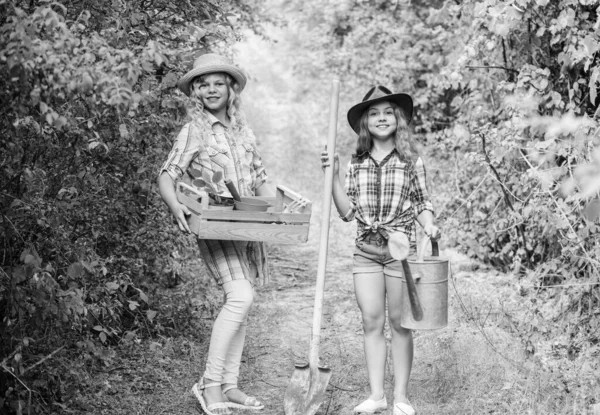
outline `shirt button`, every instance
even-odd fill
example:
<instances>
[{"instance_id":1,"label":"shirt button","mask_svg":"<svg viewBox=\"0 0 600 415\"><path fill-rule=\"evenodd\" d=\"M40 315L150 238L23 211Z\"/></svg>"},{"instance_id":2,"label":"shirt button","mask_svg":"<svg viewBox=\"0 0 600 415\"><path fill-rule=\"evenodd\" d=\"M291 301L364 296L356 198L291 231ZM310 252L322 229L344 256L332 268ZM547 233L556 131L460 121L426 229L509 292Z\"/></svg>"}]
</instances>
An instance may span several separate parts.
<instances>
[{"instance_id":1,"label":"shirt button","mask_svg":"<svg viewBox=\"0 0 600 415\"><path fill-rule=\"evenodd\" d=\"M237 164L240 165L241 163L240 159L239 161L238 159Z\"/></svg>"}]
</instances>

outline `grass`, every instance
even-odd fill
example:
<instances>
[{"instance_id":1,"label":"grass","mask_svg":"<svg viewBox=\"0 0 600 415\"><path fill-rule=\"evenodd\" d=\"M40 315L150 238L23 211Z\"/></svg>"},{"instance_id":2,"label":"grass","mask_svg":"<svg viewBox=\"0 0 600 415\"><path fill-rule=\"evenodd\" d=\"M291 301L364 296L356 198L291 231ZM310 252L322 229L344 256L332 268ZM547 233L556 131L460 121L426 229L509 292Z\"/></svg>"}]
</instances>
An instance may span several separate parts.
<instances>
[{"instance_id":1,"label":"grass","mask_svg":"<svg viewBox=\"0 0 600 415\"><path fill-rule=\"evenodd\" d=\"M477 264L450 250L445 250L452 262L453 278L450 287L449 326L441 330L415 332L415 356L411 381L411 401L421 414L593 414L592 406L600 401L593 370L588 375L577 377L584 362L570 361L567 371L551 371L552 367L567 368L564 356L556 354L553 366L528 351L527 339L514 328L520 305L509 277ZM211 324L222 297L219 289L209 280L201 263L193 259L186 264L183 283L179 287L162 291L159 308L176 307L182 312L171 335L133 341L111 348L112 357L105 365L55 360L51 363L80 374L77 386L64 391L64 407L51 408L58 414L197 414L196 403L189 390L203 370ZM313 317L314 285L318 255L318 227L313 226L308 244L270 247L272 282L267 286L257 288L258 298L249 320L248 336L241 369L240 386L260 398L266 405L263 415L282 415L284 394L297 361L307 359ZM334 372L318 415L351 413L353 407L369 394L362 346L362 326L353 291L350 256L354 228L334 219L332 228L323 316L320 356ZM388 370L386 382L387 401L392 401L393 374Z\"/></svg>"}]
</instances>

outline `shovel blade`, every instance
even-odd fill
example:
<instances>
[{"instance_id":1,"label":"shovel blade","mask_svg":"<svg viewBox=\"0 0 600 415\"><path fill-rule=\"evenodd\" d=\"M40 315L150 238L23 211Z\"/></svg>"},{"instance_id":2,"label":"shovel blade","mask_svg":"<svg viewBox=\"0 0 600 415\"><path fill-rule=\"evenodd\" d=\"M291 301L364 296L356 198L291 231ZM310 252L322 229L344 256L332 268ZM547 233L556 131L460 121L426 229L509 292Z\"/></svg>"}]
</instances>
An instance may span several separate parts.
<instances>
[{"instance_id":1,"label":"shovel blade","mask_svg":"<svg viewBox=\"0 0 600 415\"><path fill-rule=\"evenodd\" d=\"M295 370L293 374L285 394L284 405L285 415L314 415L318 409L325 397L326 389L332 374L330 368L311 368L309 364L302 366L296 366Z\"/></svg>"}]
</instances>

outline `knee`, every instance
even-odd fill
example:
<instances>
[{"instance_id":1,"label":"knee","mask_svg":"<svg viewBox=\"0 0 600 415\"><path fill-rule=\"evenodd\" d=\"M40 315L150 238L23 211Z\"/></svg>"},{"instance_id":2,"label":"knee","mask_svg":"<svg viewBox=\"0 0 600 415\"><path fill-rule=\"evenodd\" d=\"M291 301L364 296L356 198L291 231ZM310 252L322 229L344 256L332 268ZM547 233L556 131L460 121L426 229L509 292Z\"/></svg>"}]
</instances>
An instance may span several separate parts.
<instances>
[{"instance_id":1,"label":"knee","mask_svg":"<svg viewBox=\"0 0 600 415\"><path fill-rule=\"evenodd\" d=\"M385 322L385 317L375 314L376 315L366 314L368 315L363 314L363 329L365 334L383 333Z\"/></svg>"},{"instance_id":2,"label":"knee","mask_svg":"<svg viewBox=\"0 0 600 415\"><path fill-rule=\"evenodd\" d=\"M401 313L390 313L389 316L389 320L390 326L394 332L398 333L400 335L405 335L410 333L410 330L405 328L401 326Z\"/></svg>"},{"instance_id":3,"label":"knee","mask_svg":"<svg viewBox=\"0 0 600 415\"><path fill-rule=\"evenodd\" d=\"M230 310L238 314L246 315L249 311L254 301L254 294L251 287L248 289L241 289L237 290L227 293L226 297L226 301L224 306Z\"/></svg>"}]
</instances>

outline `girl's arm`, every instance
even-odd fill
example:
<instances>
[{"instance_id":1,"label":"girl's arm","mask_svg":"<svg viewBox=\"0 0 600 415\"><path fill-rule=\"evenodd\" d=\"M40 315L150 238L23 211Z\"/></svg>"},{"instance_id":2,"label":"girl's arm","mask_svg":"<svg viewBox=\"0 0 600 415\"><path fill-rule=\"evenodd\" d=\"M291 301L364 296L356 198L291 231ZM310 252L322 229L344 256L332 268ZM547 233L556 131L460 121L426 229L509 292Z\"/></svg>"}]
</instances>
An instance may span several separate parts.
<instances>
[{"instance_id":1,"label":"girl's arm","mask_svg":"<svg viewBox=\"0 0 600 415\"><path fill-rule=\"evenodd\" d=\"M424 230L425 234L433 240L439 239L441 235L441 231L438 227L434 225L434 220L433 213L428 210L424 210L417 216L417 220Z\"/></svg>"},{"instance_id":2,"label":"girl's arm","mask_svg":"<svg viewBox=\"0 0 600 415\"><path fill-rule=\"evenodd\" d=\"M191 213L187 207L178 201L175 190L173 180L169 174L164 170L160 175L158 179L159 193L173 214L180 229L181 230L191 234L191 232L186 219Z\"/></svg>"},{"instance_id":3,"label":"girl's arm","mask_svg":"<svg viewBox=\"0 0 600 415\"><path fill-rule=\"evenodd\" d=\"M333 168L333 199L339 215L343 217L347 215L351 208L350 200L345 191L339 176L339 158L337 154L335 154ZM323 151L321 155L322 166L323 170L330 165L327 151Z\"/></svg>"},{"instance_id":4,"label":"girl's arm","mask_svg":"<svg viewBox=\"0 0 600 415\"><path fill-rule=\"evenodd\" d=\"M418 213L416 219L423 228L426 235L435 240L439 239L441 235L441 231L434 223L433 209L427 189L425 168L422 160L420 157L415 164L415 170L411 180L412 194L412 198Z\"/></svg>"},{"instance_id":5,"label":"girl's arm","mask_svg":"<svg viewBox=\"0 0 600 415\"><path fill-rule=\"evenodd\" d=\"M263 184L259 187L255 189L255 195L258 196L270 197L274 197L276 194L271 185L270 185L265 182L263 182Z\"/></svg>"}]
</instances>

